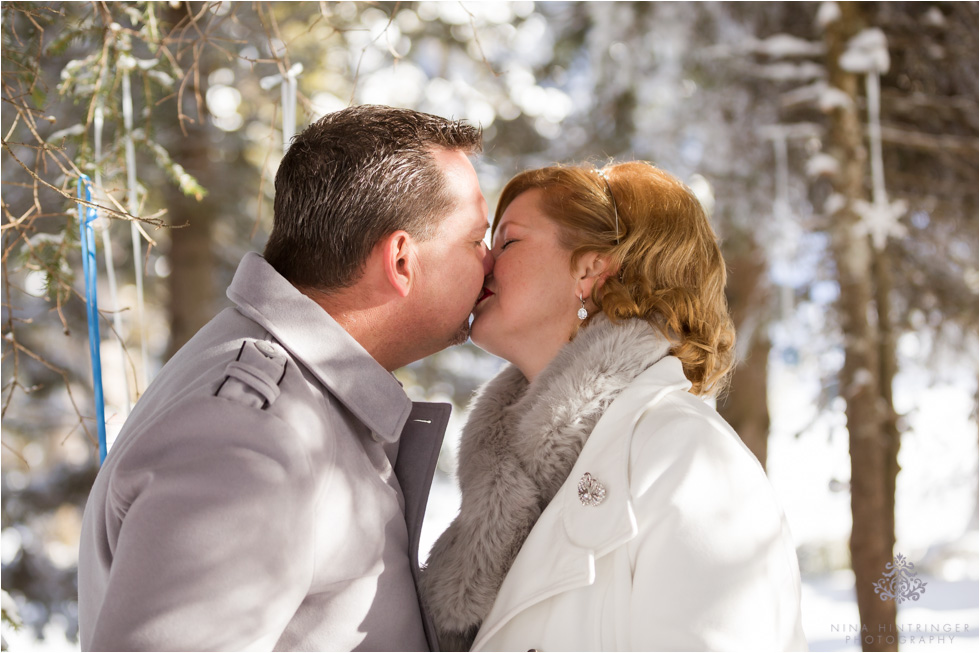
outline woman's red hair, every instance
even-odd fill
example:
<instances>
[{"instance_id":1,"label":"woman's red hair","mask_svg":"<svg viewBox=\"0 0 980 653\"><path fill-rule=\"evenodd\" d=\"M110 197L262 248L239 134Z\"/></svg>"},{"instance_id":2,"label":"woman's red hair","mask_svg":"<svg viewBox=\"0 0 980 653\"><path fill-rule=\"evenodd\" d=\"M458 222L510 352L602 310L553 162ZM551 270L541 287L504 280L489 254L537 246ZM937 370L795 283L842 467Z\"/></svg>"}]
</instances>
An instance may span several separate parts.
<instances>
[{"instance_id":1,"label":"woman's red hair","mask_svg":"<svg viewBox=\"0 0 980 653\"><path fill-rule=\"evenodd\" d=\"M581 255L592 251L608 259L612 273L593 288L591 299L613 321L629 318L643 318L659 329L672 344L671 354L679 358L696 395L713 395L725 387L733 364L735 333L725 297L726 268L712 228L701 205L690 190L673 176L645 162L626 162L602 168L556 166L526 171L513 178L501 192L493 225L494 232L507 206L519 195L531 189L541 189L540 208L561 227L562 245L571 251L572 267Z\"/></svg>"}]
</instances>

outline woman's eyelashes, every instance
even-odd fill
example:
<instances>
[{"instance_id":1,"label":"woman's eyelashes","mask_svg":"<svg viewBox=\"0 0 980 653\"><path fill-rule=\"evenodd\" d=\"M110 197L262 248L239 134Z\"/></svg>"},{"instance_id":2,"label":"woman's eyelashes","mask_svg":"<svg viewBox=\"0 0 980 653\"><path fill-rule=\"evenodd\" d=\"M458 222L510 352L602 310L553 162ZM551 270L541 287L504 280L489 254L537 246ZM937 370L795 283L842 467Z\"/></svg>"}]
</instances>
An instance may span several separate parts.
<instances>
[{"instance_id":1,"label":"woman's eyelashes","mask_svg":"<svg viewBox=\"0 0 980 653\"><path fill-rule=\"evenodd\" d=\"M508 239L504 241L500 247L500 251L504 251L510 245L515 242L516 242L516 239Z\"/></svg>"}]
</instances>

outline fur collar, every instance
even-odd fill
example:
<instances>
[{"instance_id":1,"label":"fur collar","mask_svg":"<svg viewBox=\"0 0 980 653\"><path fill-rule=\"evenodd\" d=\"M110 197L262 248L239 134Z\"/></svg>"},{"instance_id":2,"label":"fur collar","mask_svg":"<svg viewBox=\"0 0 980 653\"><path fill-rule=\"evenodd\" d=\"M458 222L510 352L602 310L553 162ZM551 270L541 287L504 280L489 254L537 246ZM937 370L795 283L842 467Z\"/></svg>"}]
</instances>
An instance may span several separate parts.
<instances>
[{"instance_id":1,"label":"fur collar","mask_svg":"<svg viewBox=\"0 0 980 653\"><path fill-rule=\"evenodd\" d=\"M458 473L462 496L461 512L434 545L420 581L421 595L435 623L442 650L469 650L481 624L491 608L505 576L535 522L566 479L594 425L612 401L638 375L668 354L670 345L660 332L643 320L632 319L613 324L601 313L569 343L530 385L515 366L508 366L479 390L472 403L469 419L462 433Z\"/></svg>"}]
</instances>

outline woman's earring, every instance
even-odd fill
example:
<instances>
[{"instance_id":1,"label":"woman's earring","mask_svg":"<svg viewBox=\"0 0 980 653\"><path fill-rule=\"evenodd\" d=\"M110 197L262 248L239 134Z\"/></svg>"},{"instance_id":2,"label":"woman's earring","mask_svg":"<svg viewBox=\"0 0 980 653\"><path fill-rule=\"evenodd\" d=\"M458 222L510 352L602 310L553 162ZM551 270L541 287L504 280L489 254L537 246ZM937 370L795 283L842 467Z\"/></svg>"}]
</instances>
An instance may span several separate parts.
<instances>
[{"instance_id":1,"label":"woman's earring","mask_svg":"<svg viewBox=\"0 0 980 653\"><path fill-rule=\"evenodd\" d=\"M585 301L581 294L580 296L580 300L582 303L582 307L578 309L577 316L580 320L585 320L588 316L588 312L585 306Z\"/></svg>"}]
</instances>

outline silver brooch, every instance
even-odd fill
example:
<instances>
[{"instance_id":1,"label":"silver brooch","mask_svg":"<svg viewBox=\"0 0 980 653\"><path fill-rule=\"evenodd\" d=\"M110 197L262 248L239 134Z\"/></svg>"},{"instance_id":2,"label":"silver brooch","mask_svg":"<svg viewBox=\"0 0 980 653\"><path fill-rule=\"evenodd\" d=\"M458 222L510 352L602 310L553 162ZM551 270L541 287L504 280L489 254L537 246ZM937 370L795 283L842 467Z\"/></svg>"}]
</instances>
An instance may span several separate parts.
<instances>
[{"instance_id":1,"label":"silver brooch","mask_svg":"<svg viewBox=\"0 0 980 653\"><path fill-rule=\"evenodd\" d=\"M578 495L582 504L588 506L597 506L604 500L606 493L605 487L597 480L592 477L590 473L585 473L579 482L578 487Z\"/></svg>"}]
</instances>

